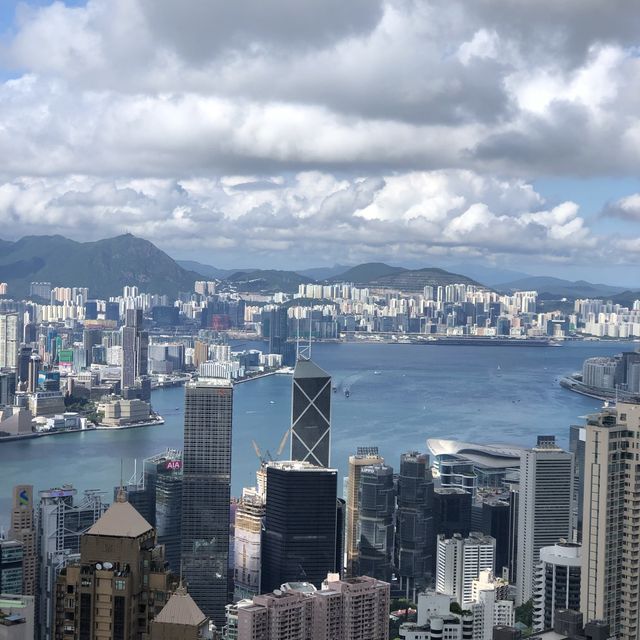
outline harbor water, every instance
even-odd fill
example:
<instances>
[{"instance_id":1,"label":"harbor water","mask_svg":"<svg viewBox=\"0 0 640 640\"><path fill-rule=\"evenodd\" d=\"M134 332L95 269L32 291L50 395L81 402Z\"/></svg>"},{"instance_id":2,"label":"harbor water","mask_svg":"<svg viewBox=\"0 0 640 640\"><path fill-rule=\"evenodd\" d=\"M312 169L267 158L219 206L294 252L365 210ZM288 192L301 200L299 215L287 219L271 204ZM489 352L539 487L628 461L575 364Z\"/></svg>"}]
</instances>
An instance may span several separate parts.
<instances>
[{"instance_id":1,"label":"harbor water","mask_svg":"<svg viewBox=\"0 0 640 640\"><path fill-rule=\"evenodd\" d=\"M637 346L629 343L599 342L572 342L560 347L491 347L358 343L313 345L313 359L332 376L336 391L332 397L332 465L345 475L348 456L359 446L378 446L387 463L397 469L400 454L409 450L426 450L427 437L445 437L483 443L512 443L532 445L537 434L556 434L561 445L568 446L568 425L582 422L580 417L601 407L601 402L560 388L558 378L579 370L584 359L596 355L611 355ZM136 461L140 471L142 460L169 447L182 448L184 388L176 387L153 391L153 408L165 418L165 425L113 431L74 433L15 442L0 443L0 525L8 526L11 489L17 483L32 483L38 491L70 482L78 489L102 489L110 501L113 489L120 481L121 460L126 481L133 474ZM276 457L278 446L291 422L291 376L273 375L235 386L234 395L232 495L240 495L243 486L253 485L258 464L252 441L256 442L264 455Z\"/></svg>"}]
</instances>

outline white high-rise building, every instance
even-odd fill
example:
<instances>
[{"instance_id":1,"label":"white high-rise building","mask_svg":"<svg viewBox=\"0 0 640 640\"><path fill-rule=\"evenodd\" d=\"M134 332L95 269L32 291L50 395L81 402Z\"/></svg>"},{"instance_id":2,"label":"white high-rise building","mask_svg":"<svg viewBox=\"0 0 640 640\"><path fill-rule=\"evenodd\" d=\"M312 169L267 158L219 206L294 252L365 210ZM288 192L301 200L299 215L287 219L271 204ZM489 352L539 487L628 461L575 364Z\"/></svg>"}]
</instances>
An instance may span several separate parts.
<instances>
[{"instance_id":1,"label":"white high-rise building","mask_svg":"<svg viewBox=\"0 0 640 640\"><path fill-rule=\"evenodd\" d=\"M471 606L474 621L473 640L492 640L493 626L512 626L515 622L515 611L513 602L507 599L508 593L508 581L495 577L493 572L487 569L480 572L479 578L473 581L473 602Z\"/></svg>"},{"instance_id":2,"label":"white high-rise building","mask_svg":"<svg viewBox=\"0 0 640 640\"><path fill-rule=\"evenodd\" d=\"M16 369L20 344L22 340L22 323L20 314L16 313L11 313L7 314L0 314L0 369L5 368Z\"/></svg>"},{"instance_id":3,"label":"white high-rise building","mask_svg":"<svg viewBox=\"0 0 640 640\"><path fill-rule=\"evenodd\" d=\"M452 595L464 609L473 602L473 581L478 579L480 572L486 569L493 571L495 560L495 550L496 542L494 538L478 532L471 532L468 538L463 538L460 534L456 534L451 538L446 538L444 534L439 534L437 542L436 588L439 593Z\"/></svg>"},{"instance_id":4,"label":"white high-rise building","mask_svg":"<svg viewBox=\"0 0 640 640\"><path fill-rule=\"evenodd\" d=\"M554 436L539 436L537 447L523 452L521 457L518 523L518 547L516 604L520 605L533 597L536 567L539 561L539 554L542 547L553 545L561 539L570 540L573 528L573 510L572 506L574 478L573 455L557 447Z\"/></svg>"},{"instance_id":5,"label":"white high-rise building","mask_svg":"<svg viewBox=\"0 0 640 640\"><path fill-rule=\"evenodd\" d=\"M556 609L563 609L580 610L580 590L582 558L581 545L575 543L562 542L550 547L543 547L540 551L540 561L537 567L534 601L534 632L554 628Z\"/></svg>"}]
</instances>

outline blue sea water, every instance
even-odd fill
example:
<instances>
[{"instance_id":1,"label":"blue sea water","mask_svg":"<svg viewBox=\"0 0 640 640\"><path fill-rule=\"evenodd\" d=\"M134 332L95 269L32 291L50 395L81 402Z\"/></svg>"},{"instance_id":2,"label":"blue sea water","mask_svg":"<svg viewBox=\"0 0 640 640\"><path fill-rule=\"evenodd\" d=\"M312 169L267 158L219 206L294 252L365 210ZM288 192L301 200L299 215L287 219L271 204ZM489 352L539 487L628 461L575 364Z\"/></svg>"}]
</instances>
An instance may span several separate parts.
<instances>
[{"instance_id":1,"label":"blue sea water","mask_svg":"<svg viewBox=\"0 0 640 640\"><path fill-rule=\"evenodd\" d=\"M568 425L582 422L580 417L599 408L601 402L561 389L557 378L580 369L583 360L589 356L614 354L636 345L607 342L573 342L559 348L436 346L358 343L313 345L313 359L331 375L338 390L332 397L332 465L345 475L348 456L359 446L378 446L387 463L397 468L400 454L413 449L425 451L427 437L448 437L475 442L533 444L537 434L556 434L561 445L568 446ZM106 491L109 499L120 478L121 460L125 470L125 480L133 473L134 463L169 447L182 448L184 389L177 387L153 392L153 406L167 420L163 426L108 432L75 433L23 441L0 443L0 526L8 523L12 485L30 483L40 490L70 482L79 489L94 488ZM232 495L239 495L243 486L253 485L258 462L251 441L274 454L291 420L291 376L275 375L236 385L234 392ZM351 389L347 399L342 391L345 386Z\"/></svg>"}]
</instances>

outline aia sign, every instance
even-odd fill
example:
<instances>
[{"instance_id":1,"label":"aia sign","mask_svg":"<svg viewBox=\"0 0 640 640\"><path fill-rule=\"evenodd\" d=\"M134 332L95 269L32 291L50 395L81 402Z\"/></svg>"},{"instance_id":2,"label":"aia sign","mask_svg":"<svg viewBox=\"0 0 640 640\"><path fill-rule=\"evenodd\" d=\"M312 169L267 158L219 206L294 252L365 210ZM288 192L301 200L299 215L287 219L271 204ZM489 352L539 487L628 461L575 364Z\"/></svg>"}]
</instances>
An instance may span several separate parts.
<instances>
[{"instance_id":1,"label":"aia sign","mask_svg":"<svg viewBox=\"0 0 640 640\"><path fill-rule=\"evenodd\" d=\"M171 460L173 461L168 461L165 466L166 470L177 471L179 471L182 467L182 462L179 460Z\"/></svg>"}]
</instances>

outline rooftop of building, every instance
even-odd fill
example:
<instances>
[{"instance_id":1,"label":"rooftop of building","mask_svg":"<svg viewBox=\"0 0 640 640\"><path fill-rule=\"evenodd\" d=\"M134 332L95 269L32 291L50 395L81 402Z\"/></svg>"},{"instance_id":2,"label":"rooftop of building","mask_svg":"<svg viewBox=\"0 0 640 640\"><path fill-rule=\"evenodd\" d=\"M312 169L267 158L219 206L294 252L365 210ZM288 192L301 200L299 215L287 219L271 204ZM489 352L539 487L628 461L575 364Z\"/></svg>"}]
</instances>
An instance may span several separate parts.
<instances>
[{"instance_id":1,"label":"rooftop of building","mask_svg":"<svg viewBox=\"0 0 640 640\"><path fill-rule=\"evenodd\" d=\"M144 535L153 529L152 525L148 523L145 519L126 499L121 491L117 499L87 532L89 535L134 538Z\"/></svg>"},{"instance_id":2,"label":"rooftop of building","mask_svg":"<svg viewBox=\"0 0 640 640\"><path fill-rule=\"evenodd\" d=\"M311 594L317 592L316 587L312 583L306 582L288 582L281 585L281 591L294 591L302 593L306 593Z\"/></svg>"},{"instance_id":3,"label":"rooftop of building","mask_svg":"<svg viewBox=\"0 0 640 640\"><path fill-rule=\"evenodd\" d=\"M232 388L232 384L231 381L225 378L201 377L200 376L197 380L193 380L186 383L187 388Z\"/></svg>"},{"instance_id":4,"label":"rooftop of building","mask_svg":"<svg viewBox=\"0 0 640 640\"><path fill-rule=\"evenodd\" d=\"M438 540L447 543L455 541L463 541L463 543L467 545L482 544L495 544L495 538L492 537L481 532L471 531L468 537L464 537L459 533L455 533L448 539L444 533L438 534Z\"/></svg>"},{"instance_id":5,"label":"rooftop of building","mask_svg":"<svg viewBox=\"0 0 640 640\"><path fill-rule=\"evenodd\" d=\"M289 471L323 472L332 472L337 474L337 469L329 469L315 465L307 461L298 461L295 460L291 461L271 461L266 464L266 467L280 470Z\"/></svg>"},{"instance_id":6,"label":"rooftop of building","mask_svg":"<svg viewBox=\"0 0 640 640\"><path fill-rule=\"evenodd\" d=\"M195 627L199 627L206 622L207 618L184 587L180 586L171 596L163 608L154 620L157 623L180 625Z\"/></svg>"},{"instance_id":7,"label":"rooftop of building","mask_svg":"<svg viewBox=\"0 0 640 640\"><path fill-rule=\"evenodd\" d=\"M310 359L299 359L296 363L293 375L294 379L307 378L329 378L332 376L322 369Z\"/></svg>"},{"instance_id":8,"label":"rooftop of building","mask_svg":"<svg viewBox=\"0 0 640 640\"><path fill-rule=\"evenodd\" d=\"M435 487L434 492L442 495L446 495L459 494L470 495L466 490L459 487Z\"/></svg>"},{"instance_id":9,"label":"rooftop of building","mask_svg":"<svg viewBox=\"0 0 640 640\"><path fill-rule=\"evenodd\" d=\"M480 464L488 468L502 468L519 465L521 455L524 450L522 446L505 444L478 444L448 439L436 438L427 439L427 446L435 457L446 454L462 456L471 462Z\"/></svg>"}]
</instances>

